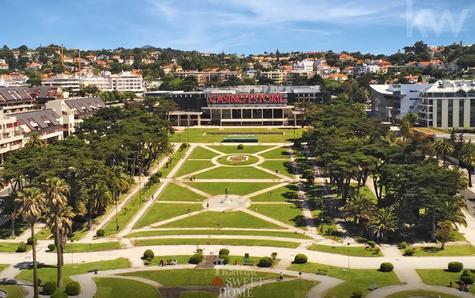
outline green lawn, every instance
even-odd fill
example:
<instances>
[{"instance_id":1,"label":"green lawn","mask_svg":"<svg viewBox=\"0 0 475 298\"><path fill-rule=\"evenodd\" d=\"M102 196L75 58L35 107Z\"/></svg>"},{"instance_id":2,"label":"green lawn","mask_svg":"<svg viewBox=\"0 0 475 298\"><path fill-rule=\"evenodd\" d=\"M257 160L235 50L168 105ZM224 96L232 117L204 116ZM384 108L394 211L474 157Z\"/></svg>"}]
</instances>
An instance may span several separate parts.
<instances>
[{"instance_id":1,"label":"green lawn","mask_svg":"<svg viewBox=\"0 0 475 298\"><path fill-rule=\"evenodd\" d=\"M268 204L264 205L252 205L249 209L274 219L276 219L286 224L298 227L306 226L307 222L302 213L302 210L293 204Z\"/></svg>"},{"instance_id":2,"label":"green lawn","mask_svg":"<svg viewBox=\"0 0 475 298\"><path fill-rule=\"evenodd\" d=\"M137 281L124 279L112 278L93 278L97 286L96 298L129 298L133 297L150 298L161 298L160 294L158 290L152 286Z\"/></svg>"},{"instance_id":3,"label":"green lawn","mask_svg":"<svg viewBox=\"0 0 475 298\"><path fill-rule=\"evenodd\" d=\"M203 147L195 147L195 148L192 152L188 157L190 159L211 159L217 155L216 153L207 149Z\"/></svg>"},{"instance_id":4,"label":"green lawn","mask_svg":"<svg viewBox=\"0 0 475 298\"><path fill-rule=\"evenodd\" d=\"M283 202L291 200L297 197L297 190L298 190L296 186L292 184L288 185L284 186L267 192L250 198L253 202Z\"/></svg>"},{"instance_id":5,"label":"green lawn","mask_svg":"<svg viewBox=\"0 0 475 298\"><path fill-rule=\"evenodd\" d=\"M267 159L289 159L290 154L289 153L289 148L287 147L279 147L279 148L268 151L259 155Z\"/></svg>"},{"instance_id":6,"label":"green lawn","mask_svg":"<svg viewBox=\"0 0 475 298\"><path fill-rule=\"evenodd\" d=\"M196 246L201 245L221 245L244 246L268 246L273 247L296 248L299 246L299 243L293 242L266 240L244 239L212 239L208 238L200 239L187 239L180 238L178 239L155 239L135 240L134 243L135 246L144 246L167 245L192 245Z\"/></svg>"},{"instance_id":7,"label":"green lawn","mask_svg":"<svg viewBox=\"0 0 475 298\"><path fill-rule=\"evenodd\" d=\"M184 156L189 149L190 148L185 148L187 149L178 149L171 157L171 162L168 166L168 167L165 166L160 169L160 173L162 174L162 177L166 178L170 172L176 165L181 158L183 156Z\"/></svg>"},{"instance_id":8,"label":"green lawn","mask_svg":"<svg viewBox=\"0 0 475 298\"><path fill-rule=\"evenodd\" d=\"M370 199L375 203L377 202L377 199L373 192L367 187L369 186L362 186L360 189L360 194Z\"/></svg>"},{"instance_id":9,"label":"green lawn","mask_svg":"<svg viewBox=\"0 0 475 298\"><path fill-rule=\"evenodd\" d=\"M446 245L444 249L440 251L440 246L424 247L425 248L419 247L415 247L415 251L414 256L468 256L475 255L475 247L470 245ZM401 250L401 253L404 253L404 250Z\"/></svg>"},{"instance_id":10,"label":"green lawn","mask_svg":"<svg viewBox=\"0 0 475 298\"><path fill-rule=\"evenodd\" d=\"M350 297L353 292L358 290L362 292L364 297L369 292L368 288L369 286L380 288L385 286L398 284L399 280L394 272L380 272L376 270L368 269L349 269L313 263L302 264L302 265L293 264L288 268L291 270L312 273L318 273L321 269L323 273L329 276L347 281L330 290L325 297L332 298Z\"/></svg>"},{"instance_id":11,"label":"green lawn","mask_svg":"<svg viewBox=\"0 0 475 298\"><path fill-rule=\"evenodd\" d=\"M160 195L158 199L160 201L194 201L201 202L206 197L203 197L195 192L189 190L178 185L173 183L169 183Z\"/></svg>"},{"instance_id":12,"label":"green lawn","mask_svg":"<svg viewBox=\"0 0 475 298\"><path fill-rule=\"evenodd\" d=\"M19 243L13 242L0 242L0 252L16 252L16 251L18 247Z\"/></svg>"},{"instance_id":13,"label":"green lawn","mask_svg":"<svg viewBox=\"0 0 475 298\"><path fill-rule=\"evenodd\" d=\"M230 166L242 166L251 165L257 163L258 161L257 157L251 155L241 154L237 154L235 155L226 155L221 157L217 160L220 164ZM233 156L237 157L238 156L243 156L247 158L246 160L232 160Z\"/></svg>"},{"instance_id":14,"label":"green lawn","mask_svg":"<svg viewBox=\"0 0 475 298\"><path fill-rule=\"evenodd\" d=\"M155 256L152 260L152 261L147 263L148 266L159 265L161 260L164 260L165 262L169 259L176 260L178 264L187 264L189 259L190 259L191 255L179 255L175 256L171 255L166 255L162 256Z\"/></svg>"},{"instance_id":15,"label":"green lawn","mask_svg":"<svg viewBox=\"0 0 475 298\"><path fill-rule=\"evenodd\" d=\"M275 132L279 134L263 135L255 134L259 142L274 143L291 142L293 138L300 138L304 129L300 128L292 129L294 128L246 128L189 128L181 132L177 132L170 136L170 142L180 142L201 143L208 142L212 143L216 142L220 142L227 136L237 132L242 133L247 133L251 135L254 133L265 132ZM208 134L208 132L221 133L214 135Z\"/></svg>"},{"instance_id":16,"label":"green lawn","mask_svg":"<svg viewBox=\"0 0 475 298\"><path fill-rule=\"evenodd\" d=\"M434 298L456 298L460 296L458 296L450 295L445 293L428 291L420 290L416 290L418 291L404 291L389 295L385 298L410 298L415 297Z\"/></svg>"},{"instance_id":17,"label":"green lawn","mask_svg":"<svg viewBox=\"0 0 475 298\"><path fill-rule=\"evenodd\" d=\"M153 205L137 223L133 228L138 228L142 227L164 220L189 213L195 211L203 209L201 204L184 204L154 203Z\"/></svg>"},{"instance_id":18,"label":"green lawn","mask_svg":"<svg viewBox=\"0 0 475 298\"><path fill-rule=\"evenodd\" d=\"M184 219L161 226L163 228L188 228L193 227L198 228L202 227L225 228L280 228L280 227L271 223L240 211L234 212L215 212L207 211L186 218Z\"/></svg>"},{"instance_id":19,"label":"green lawn","mask_svg":"<svg viewBox=\"0 0 475 298\"><path fill-rule=\"evenodd\" d=\"M35 234L35 238L37 238L37 240L45 240L49 239L52 235L49 229L48 228L44 228Z\"/></svg>"},{"instance_id":20,"label":"green lawn","mask_svg":"<svg viewBox=\"0 0 475 298\"><path fill-rule=\"evenodd\" d=\"M121 248L119 242L100 242L96 243L67 243L67 244L64 251L65 253L69 253L74 252L72 253L81 252L86 252L103 251L119 249ZM52 252L56 253L55 251Z\"/></svg>"},{"instance_id":21,"label":"green lawn","mask_svg":"<svg viewBox=\"0 0 475 298\"><path fill-rule=\"evenodd\" d=\"M365 247L359 246L333 246L313 244L307 249L337 254L354 256L363 257L375 257L382 256L382 253L380 252L376 254L374 251Z\"/></svg>"},{"instance_id":22,"label":"green lawn","mask_svg":"<svg viewBox=\"0 0 475 298\"><path fill-rule=\"evenodd\" d=\"M271 187L275 185L275 183L249 183L227 182L219 182L215 183L201 182L190 182L186 184L192 187L212 195L224 195L226 187L229 194L242 195L246 195L264 189Z\"/></svg>"},{"instance_id":23,"label":"green lawn","mask_svg":"<svg viewBox=\"0 0 475 298\"><path fill-rule=\"evenodd\" d=\"M21 287L17 285L0 285L0 289L6 291L7 293L7 298L22 298L26 296Z\"/></svg>"},{"instance_id":24,"label":"green lawn","mask_svg":"<svg viewBox=\"0 0 475 298\"><path fill-rule=\"evenodd\" d=\"M113 235L117 233L123 229L136 213L143 205L145 201L151 198L151 197L159 187L161 185L158 183L154 183L149 188L145 188L141 191L139 190L127 203L122 210L119 211L117 219L119 228L117 231L116 224L116 217L114 216L104 227L105 236Z\"/></svg>"},{"instance_id":25,"label":"green lawn","mask_svg":"<svg viewBox=\"0 0 475 298\"><path fill-rule=\"evenodd\" d=\"M201 170L211 167L215 165L210 161L206 160L187 160L179 170L175 176L178 177L184 176L198 171Z\"/></svg>"},{"instance_id":26,"label":"green lawn","mask_svg":"<svg viewBox=\"0 0 475 298\"><path fill-rule=\"evenodd\" d=\"M439 269L415 269L423 281L424 283L432 285L443 286L449 286L450 282L452 282L454 287L458 287L457 283L460 279L462 272L449 272L445 270ZM471 286L470 292L475 294L475 288Z\"/></svg>"},{"instance_id":27,"label":"green lawn","mask_svg":"<svg viewBox=\"0 0 475 298\"><path fill-rule=\"evenodd\" d=\"M129 234L127 237L150 237L155 236L178 235L243 235L262 236L281 237L288 238L307 239L311 239L311 238L301 233L290 232L280 231L257 231L235 230L224 230L220 229L212 230L188 230L183 229L179 230L156 230L137 232Z\"/></svg>"},{"instance_id":28,"label":"green lawn","mask_svg":"<svg viewBox=\"0 0 475 298\"><path fill-rule=\"evenodd\" d=\"M268 169L274 172L277 170L278 170L279 174L287 176L292 178L294 176L285 165L287 161L281 160L268 160L259 165L260 166L264 168Z\"/></svg>"},{"instance_id":29,"label":"green lawn","mask_svg":"<svg viewBox=\"0 0 475 298\"><path fill-rule=\"evenodd\" d=\"M108 270L126 268L130 268L130 263L128 259L124 258L119 258L114 260L94 262L88 263L69 264L65 264L63 268L64 284L66 284L71 281L69 276L74 275L86 273L91 270ZM55 266L51 266L45 265L44 267L40 267L38 270L39 277L42 281L43 284L48 281L56 281L56 273L57 271ZM15 278L20 280L31 281L33 280L33 269L23 269ZM65 259L65 263L70 261Z\"/></svg>"},{"instance_id":30,"label":"green lawn","mask_svg":"<svg viewBox=\"0 0 475 298\"><path fill-rule=\"evenodd\" d=\"M250 145L244 144L242 149L238 149L236 145L232 145L212 146L208 146L208 147L219 151L224 153L225 154L233 154L237 153L246 154L254 154L267 149L271 148L271 146Z\"/></svg>"},{"instance_id":31,"label":"green lawn","mask_svg":"<svg viewBox=\"0 0 475 298\"><path fill-rule=\"evenodd\" d=\"M219 167L196 175L196 179L280 179L274 175L255 168L250 166L248 167Z\"/></svg>"},{"instance_id":32,"label":"green lawn","mask_svg":"<svg viewBox=\"0 0 475 298\"><path fill-rule=\"evenodd\" d=\"M180 269L176 270L167 270L147 271L126 273L121 275L130 276L136 276L152 280L160 283L166 286L207 286L212 285L213 279L217 277L224 279L233 276L235 279L240 280L241 284L257 281L261 279L277 279L278 275L273 273L239 271L222 269L224 270L204 269Z\"/></svg>"},{"instance_id":33,"label":"green lawn","mask_svg":"<svg viewBox=\"0 0 475 298\"><path fill-rule=\"evenodd\" d=\"M284 298L298 298L305 297L308 291L319 283L315 281L301 280L293 280L289 281L277 281L273 283L263 285L259 287L252 289L252 297L261 297Z\"/></svg>"}]
</instances>

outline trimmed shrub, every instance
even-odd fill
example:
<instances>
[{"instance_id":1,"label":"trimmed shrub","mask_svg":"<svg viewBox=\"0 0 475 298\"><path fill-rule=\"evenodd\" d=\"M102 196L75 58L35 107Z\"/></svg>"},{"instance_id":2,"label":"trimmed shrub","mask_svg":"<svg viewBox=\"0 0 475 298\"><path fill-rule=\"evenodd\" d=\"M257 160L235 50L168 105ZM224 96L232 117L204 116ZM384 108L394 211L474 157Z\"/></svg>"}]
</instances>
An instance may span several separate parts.
<instances>
[{"instance_id":1,"label":"trimmed shrub","mask_svg":"<svg viewBox=\"0 0 475 298\"><path fill-rule=\"evenodd\" d=\"M459 272L463 270L463 263L459 262L449 262L448 265L448 271L451 272Z\"/></svg>"},{"instance_id":2,"label":"trimmed shrub","mask_svg":"<svg viewBox=\"0 0 475 298\"><path fill-rule=\"evenodd\" d=\"M354 298L359 298L363 297L363 293L359 290L352 292L351 296L349 297Z\"/></svg>"},{"instance_id":3,"label":"trimmed shrub","mask_svg":"<svg viewBox=\"0 0 475 298\"><path fill-rule=\"evenodd\" d=\"M60 289L56 290L50 297L51 298L68 298L68 295Z\"/></svg>"},{"instance_id":4,"label":"trimmed shrub","mask_svg":"<svg viewBox=\"0 0 475 298\"><path fill-rule=\"evenodd\" d=\"M51 243L49 244L48 245L48 250L50 251L54 251L56 248L55 244Z\"/></svg>"},{"instance_id":5,"label":"trimmed shrub","mask_svg":"<svg viewBox=\"0 0 475 298\"><path fill-rule=\"evenodd\" d=\"M96 231L96 236L99 237L104 237L105 233L106 232L102 229L100 229Z\"/></svg>"},{"instance_id":6,"label":"trimmed shrub","mask_svg":"<svg viewBox=\"0 0 475 298\"><path fill-rule=\"evenodd\" d=\"M203 255L201 254L195 254L191 256L188 262L188 263L193 264L197 264L201 263L202 259L203 259Z\"/></svg>"},{"instance_id":7,"label":"trimmed shrub","mask_svg":"<svg viewBox=\"0 0 475 298\"><path fill-rule=\"evenodd\" d=\"M367 242L367 245L371 247L371 248L375 248L376 246L376 242L371 240Z\"/></svg>"},{"instance_id":8,"label":"trimmed shrub","mask_svg":"<svg viewBox=\"0 0 475 298\"><path fill-rule=\"evenodd\" d=\"M264 257L260 259L257 265L259 267L271 267L273 263L273 260L269 257Z\"/></svg>"},{"instance_id":9,"label":"trimmed shrub","mask_svg":"<svg viewBox=\"0 0 475 298\"><path fill-rule=\"evenodd\" d=\"M297 264L303 264L307 263L308 259L306 255L302 254L297 254L294 258L294 263Z\"/></svg>"},{"instance_id":10,"label":"trimmed shrub","mask_svg":"<svg viewBox=\"0 0 475 298\"><path fill-rule=\"evenodd\" d=\"M381 250L381 248L380 247L376 247L373 249L373 253L375 254L379 254Z\"/></svg>"},{"instance_id":11,"label":"trimmed shrub","mask_svg":"<svg viewBox=\"0 0 475 298\"><path fill-rule=\"evenodd\" d=\"M392 263L386 262L382 263L381 263L379 271L384 272L389 272L393 271L394 267Z\"/></svg>"},{"instance_id":12,"label":"trimmed shrub","mask_svg":"<svg viewBox=\"0 0 475 298\"><path fill-rule=\"evenodd\" d=\"M57 289L56 283L51 281L49 281L45 283L42 288L42 295L52 295Z\"/></svg>"},{"instance_id":13,"label":"trimmed shrub","mask_svg":"<svg viewBox=\"0 0 475 298\"><path fill-rule=\"evenodd\" d=\"M472 274L469 270L464 270L460 278L461 281L466 284L473 284L474 282L474 278Z\"/></svg>"},{"instance_id":14,"label":"trimmed shrub","mask_svg":"<svg viewBox=\"0 0 475 298\"><path fill-rule=\"evenodd\" d=\"M271 258L274 260L276 260L278 254L276 253L278 252L275 252L271 253Z\"/></svg>"},{"instance_id":15,"label":"trimmed shrub","mask_svg":"<svg viewBox=\"0 0 475 298\"><path fill-rule=\"evenodd\" d=\"M237 149L241 150L244 149L244 145L243 144L239 144L237 147Z\"/></svg>"},{"instance_id":16,"label":"trimmed shrub","mask_svg":"<svg viewBox=\"0 0 475 298\"><path fill-rule=\"evenodd\" d=\"M25 242L20 242L18 245L17 250L16 248L16 252L20 253L28 251L27 250L27 246Z\"/></svg>"},{"instance_id":17,"label":"trimmed shrub","mask_svg":"<svg viewBox=\"0 0 475 298\"><path fill-rule=\"evenodd\" d=\"M220 255L219 258L222 259L224 265L229 264L230 259L229 255Z\"/></svg>"},{"instance_id":18,"label":"trimmed shrub","mask_svg":"<svg viewBox=\"0 0 475 298\"><path fill-rule=\"evenodd\" d=\"M399 243L398 248L401 249L406 249L408 246L407 242L403 241L404 242Z\"/></svg>"},{"instance_id":19,"label":"trimmed shrub","mask_svg":"<svg viewBox=\"0 0 475 298\"><path fill-rule=\"evenodd\" d=\"M413 256L416 250L414 249L416 248L410 247L406 247L404 251L404 256Z\"/></svg>"},{"instance_id":20,"label":"trimmed shrub","mask_svg":"<svg viewBox=\"0 0 475 298\"><path fill-rule=\"evenodd\" d=\"M149 261L151 261L154 257L154 252L152 250L148 249L144 251L142 259Z\"/></svg>"},{"instance_id":21,"label":"trimmed shrub","mask_svg":"<svg viewBox=\"0 0 475 298\"><path fill-rule=\"evenodd\" d=\"M72 296L79 295L81 291L81 288L79 282L73 281L67 284L65 288L65 292L68 296Z\"/></svg>"},{"instance_id":22,"label":"trimmed shrub","mask_svg":"<svg viewBox=\"0 0 475 298\"><path fill-rule=\"evenodd\" d=\"M33 240L30 236L27 240L27 245L32 245L33 244ZM36 237L34 238L35 244L37 244L37 240Z\"/></svg>"},{"instance_id":23,"label":"trimmed shrub","mask_svg":"<svg viewBox=\"0 0 475 298\"><path fill-rule=\"evenodd\" d=\"M182 143L180 147L181 149L182 150L187 148L188 147L188 143Z\"/></svg>"},{"instance_id":24,"label":"trimmed shrub","mask_svg":"<svg viewBox=\"0 0 475 298\"><path fill-rule=\"evenodd\" d=\"M230 252L229 249L223 248L219 250L219 254L220 256L223 255L229 255Z\"/></svg>"}]
</instances>

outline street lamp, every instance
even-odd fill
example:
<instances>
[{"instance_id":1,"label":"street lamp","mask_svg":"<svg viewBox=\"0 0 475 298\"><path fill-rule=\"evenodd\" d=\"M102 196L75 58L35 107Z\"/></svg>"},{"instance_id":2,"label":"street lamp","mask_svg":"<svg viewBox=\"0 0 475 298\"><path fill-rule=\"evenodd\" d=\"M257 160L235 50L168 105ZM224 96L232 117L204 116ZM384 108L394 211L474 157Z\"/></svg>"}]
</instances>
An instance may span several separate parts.
<instances>
[{"instance_id":1,"label":"street lamp","mask_svg":"<svg viewBox=\"0 0 475 298\"><path fill-rule=\"evenodd\" d=\"M299 274L299 296L303 295L302 294L302 284L301 280L302 272L297 273Z\"/></svg>"},{"instance_id":2,"label":"street lamp","mask_svg":"<svg viewBox=\"0 0 475 298\"><path fill-rule=\"evenodd\" d=\"M347 252L348 262L347 266L349 270L350 267L350 244L348 241L347 246Z\"/></svg>"}]
</instances>

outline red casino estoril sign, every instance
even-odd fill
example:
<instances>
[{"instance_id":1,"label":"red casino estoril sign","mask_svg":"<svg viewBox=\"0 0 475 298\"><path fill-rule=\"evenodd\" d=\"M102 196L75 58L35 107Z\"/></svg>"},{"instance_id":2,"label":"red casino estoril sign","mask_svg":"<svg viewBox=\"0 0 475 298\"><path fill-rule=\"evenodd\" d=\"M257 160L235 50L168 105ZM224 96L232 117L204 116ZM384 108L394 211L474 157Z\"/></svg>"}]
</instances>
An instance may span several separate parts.
<instances>
[{"instance_id":1,"label":"red casino estoril sign","mask_svg":"<svg viewBox=\"0 0 475 298\"><path fill-rule=\"evenodd\" d=\"M218 105L222 106L231 105L283 105L287 103L287 99L283 94L275 93L251 93L247 94L211 94L208 99L208 105Z\"/></svg>"}]
</instances>

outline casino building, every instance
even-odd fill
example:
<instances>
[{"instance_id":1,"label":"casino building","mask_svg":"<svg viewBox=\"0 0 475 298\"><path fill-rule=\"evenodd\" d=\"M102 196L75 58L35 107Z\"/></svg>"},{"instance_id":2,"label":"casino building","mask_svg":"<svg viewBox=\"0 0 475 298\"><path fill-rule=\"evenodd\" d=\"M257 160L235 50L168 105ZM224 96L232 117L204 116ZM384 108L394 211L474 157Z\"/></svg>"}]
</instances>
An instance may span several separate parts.
<instances>
[{"instance_id":1,"label":"casino building","mask_svg":"<svg viewBox=\"0 0 475 298\"><path fill-rule=\"evenodd\" d=\"M260 86L250 85L222 88L208 88L201 91L190 92L178 91L159 91L147 92L144 96L168 97L175 101L179 109L170 113L169 120L176 126L205 126L209 125L218 126L288 126L301 125L303 120L303 113L295 109L295 104L300 102L315 103L322 103L330 101L330 94L322 90L320 86Z\"/></svg>"}]
</instances>

